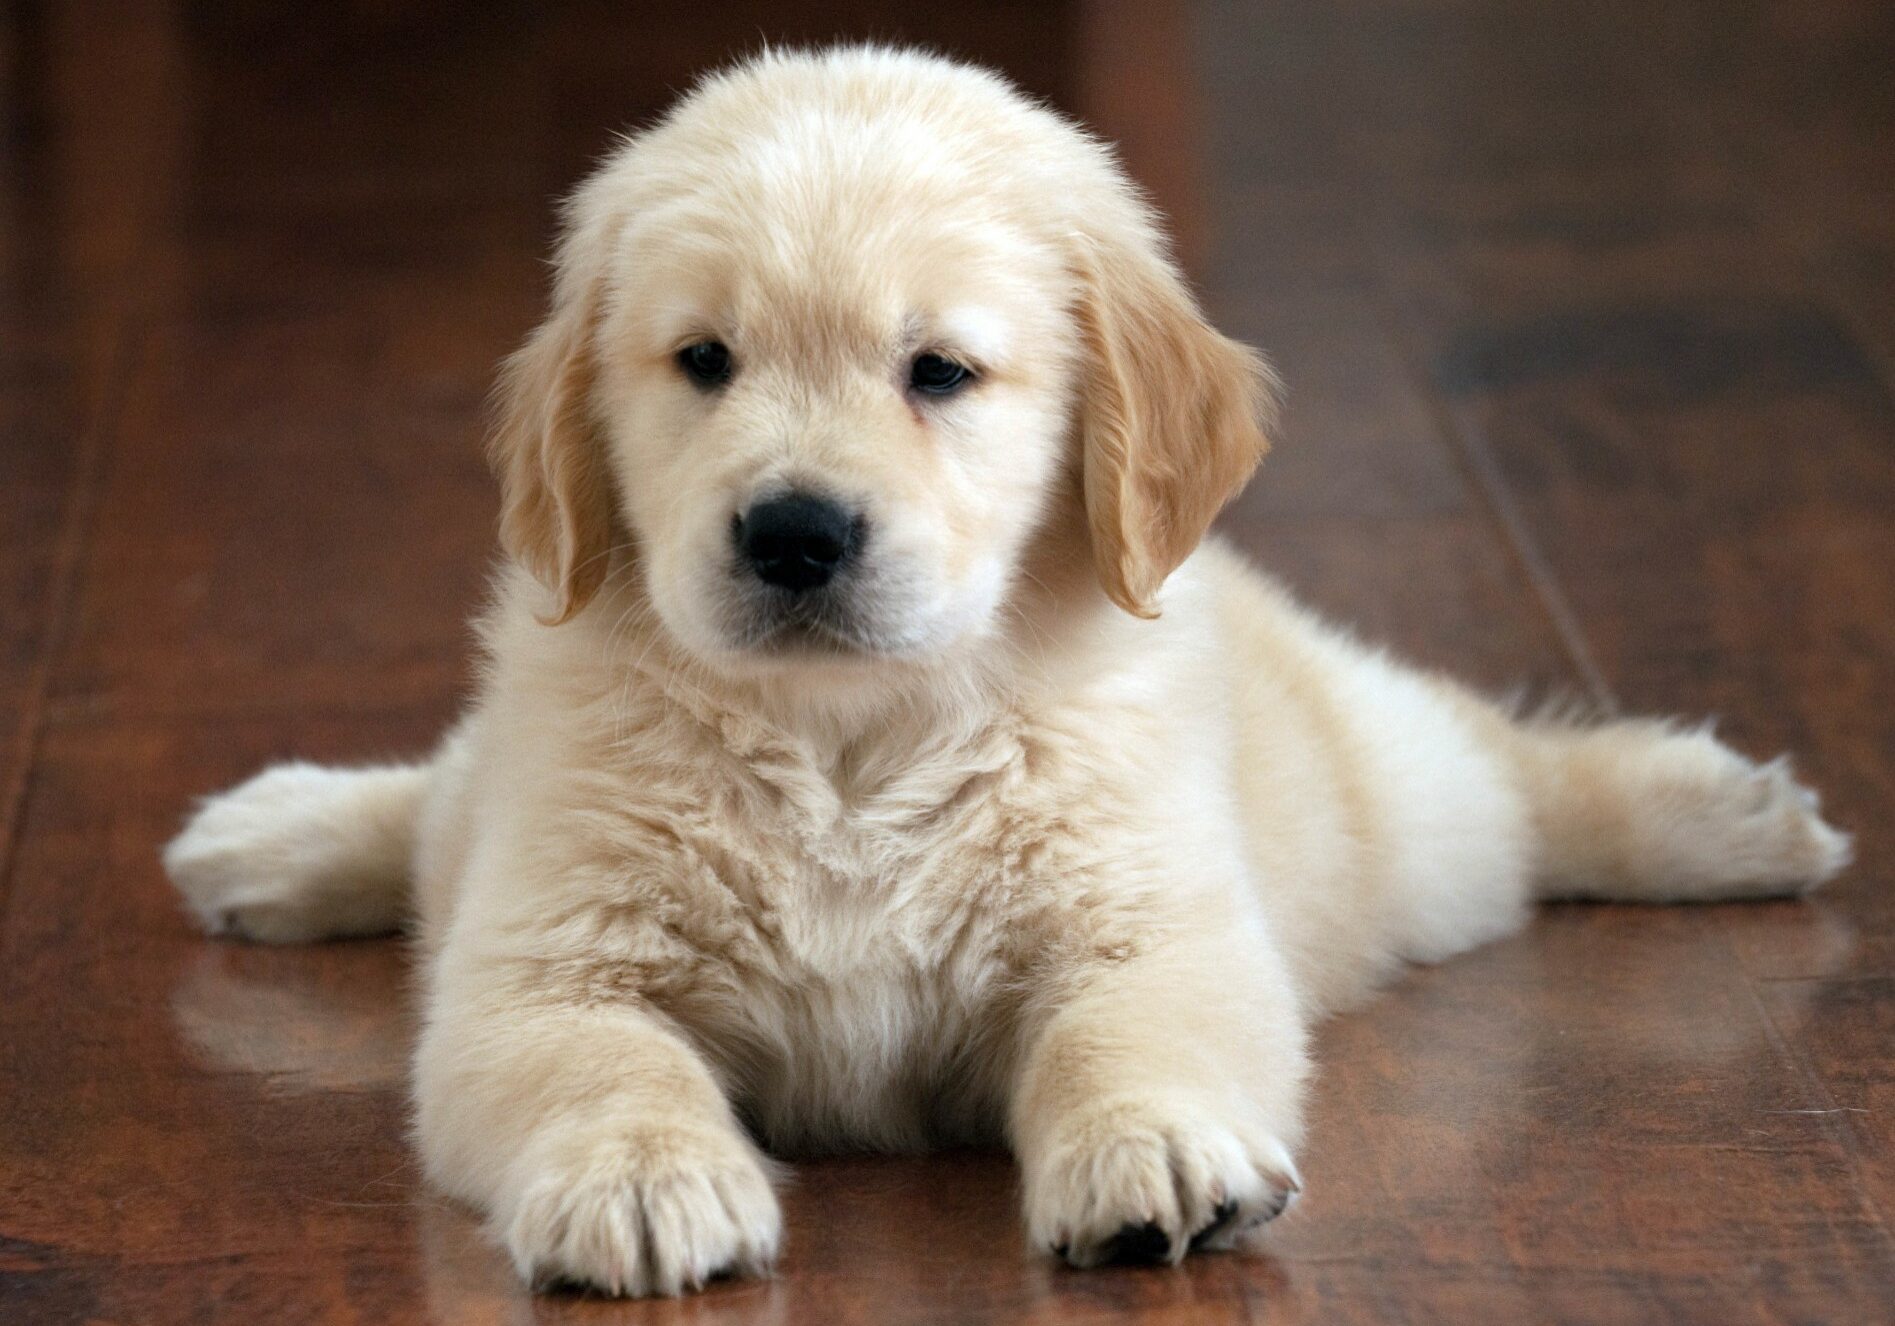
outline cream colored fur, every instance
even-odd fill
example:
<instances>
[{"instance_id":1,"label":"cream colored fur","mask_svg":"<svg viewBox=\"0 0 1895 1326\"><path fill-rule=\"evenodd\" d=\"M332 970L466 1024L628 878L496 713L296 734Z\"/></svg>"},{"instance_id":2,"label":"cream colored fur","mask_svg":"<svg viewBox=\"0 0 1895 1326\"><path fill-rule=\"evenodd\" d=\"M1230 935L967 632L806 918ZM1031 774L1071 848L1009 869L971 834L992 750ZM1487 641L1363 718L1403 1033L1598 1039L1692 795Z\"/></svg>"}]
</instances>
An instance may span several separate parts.
<instances>
[{"instance_id":1,"label":"cream colored fur","mask_svg":"<svg viewBox=\"0 0 1895 1326\"><path fill-rule=\"evenodd\" d=\"M920 55L862 49L762 57L707 82L608 161L574 199L551 314L509 369L496 450L511 555L480 625L487 666L472 710L429 766L344 772L282 767L207 803L165 855L172 877L209 928L280 942L390 928L410 914L420 936L426 1021L415 1063L418 1144L433 1182L486 1212L523 1274L630 1294L671 1293L772 1262L782 1229L765 1152L1003 1139L1020 1159L1028 1238L1083 1265L1141 1249L1174 1259L1274 1217L1296 1192L1309 1026L1412 962L1432 962L1519 927L1536 892L1667 900L1796 891L1834 875L1848 846L1781 766L1755 766L1699 731L1522 723L1446 681L1413 672L1327 628L1203 530L1260 456L1271 382L1257 358L1205 326L1141 204L1104 149L989 75ZM853 648L755 648L726 550L732 514L756 491L792 480L846 493L870 514ZM944 350L979 369L976 385L938 402L903 392L909 355ZM739 368L717 392L683 381L673 354L706 334L729 343Z\"/></svg>"}]
</instances>

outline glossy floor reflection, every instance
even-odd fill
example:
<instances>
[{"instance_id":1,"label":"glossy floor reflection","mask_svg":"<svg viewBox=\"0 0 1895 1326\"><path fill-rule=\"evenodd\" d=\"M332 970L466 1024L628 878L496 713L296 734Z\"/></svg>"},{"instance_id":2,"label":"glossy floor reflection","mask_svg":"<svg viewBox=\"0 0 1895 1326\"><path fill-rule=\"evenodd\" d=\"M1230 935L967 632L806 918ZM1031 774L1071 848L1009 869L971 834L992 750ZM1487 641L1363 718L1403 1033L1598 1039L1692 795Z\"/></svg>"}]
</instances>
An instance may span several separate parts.
<instances>
[{"instance_id":1,"label":"glossy floor reflection","mask_svg":"<svg viewBox=\"0 0 1895 1326\"><path fill-rule=\"evenodd\" d=\"M1895 10L1867 0L1710 5L1440 3L966 4L921 14L866 2L735 6L657 23L641 6L22 4L0 14L0 1142L0 1321L21 1322L984 1321L1874 1321L1895 1301L1895 831L1895 93ZM400 946L375 942L273 952L207 942L187 928L155 861L188 801L286 753L340 761L420 750L454 710L495 507L478 446L491 370L537 315L554 200L622 126L756 34L908 36L988 60L1112 134L1166 207L1217 319L1272 352L1291 388L1284 436L1226 527L1305 596L1404 652L1492 685L1578 693L1639 710L1711 713L1747 749L1791 749L1858 841L1859 867L1815 901L1673 911L1560 907L1520 938L1410 979L1324 1032L1303 1203L1255 1248L1173 1269L1067 1273L1025 1250L1004 1157L856 1158L797 1166L780 1275L667 1305L527 1298L468 1215L424 1189L403 1131L410 1018Z\"/></svg>"}]
</instances>

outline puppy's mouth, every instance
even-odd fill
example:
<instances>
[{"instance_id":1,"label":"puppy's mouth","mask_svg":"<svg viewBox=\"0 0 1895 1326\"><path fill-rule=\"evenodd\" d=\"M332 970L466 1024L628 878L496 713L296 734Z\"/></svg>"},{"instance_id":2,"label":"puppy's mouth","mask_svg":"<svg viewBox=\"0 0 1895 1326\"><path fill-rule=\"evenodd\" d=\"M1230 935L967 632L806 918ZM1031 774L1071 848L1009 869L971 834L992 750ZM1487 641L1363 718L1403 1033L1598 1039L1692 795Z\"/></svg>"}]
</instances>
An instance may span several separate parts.
<instances>
[{"instance_id":1,"label":"puppy's mouth","mask_svg":"<svg viewBox=\"0 0 1895 1326\"><path fill-rule=\"evenodd\" d=\"M767 657L879 655L892 652L851 603L852 595L842 587L793 594L770 590L756 596L743 613L744 620L733 634L733 645L740 651Z\"/></svg>"}]
</instances>

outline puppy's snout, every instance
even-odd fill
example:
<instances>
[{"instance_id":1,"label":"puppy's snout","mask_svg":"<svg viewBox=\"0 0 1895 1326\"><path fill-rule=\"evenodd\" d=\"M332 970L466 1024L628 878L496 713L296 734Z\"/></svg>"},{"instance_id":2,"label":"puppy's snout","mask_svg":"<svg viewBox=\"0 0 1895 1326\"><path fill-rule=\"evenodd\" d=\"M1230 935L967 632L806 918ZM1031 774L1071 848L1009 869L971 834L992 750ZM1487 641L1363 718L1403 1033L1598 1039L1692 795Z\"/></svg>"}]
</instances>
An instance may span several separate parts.
<instances>
[{"instance_id":1,"label":"puppy's snout","mask_svg":"<svg viewBox=\"0 0 1895 1326\"><path fill-rule=\"evenodd\" d=\"M788 495L757 502L733 521L733 534L739 550L757 576L766 583L795 593L825 586L860 548L863 520L832 500L794 491Z\"/></svg>"}]
</instances>

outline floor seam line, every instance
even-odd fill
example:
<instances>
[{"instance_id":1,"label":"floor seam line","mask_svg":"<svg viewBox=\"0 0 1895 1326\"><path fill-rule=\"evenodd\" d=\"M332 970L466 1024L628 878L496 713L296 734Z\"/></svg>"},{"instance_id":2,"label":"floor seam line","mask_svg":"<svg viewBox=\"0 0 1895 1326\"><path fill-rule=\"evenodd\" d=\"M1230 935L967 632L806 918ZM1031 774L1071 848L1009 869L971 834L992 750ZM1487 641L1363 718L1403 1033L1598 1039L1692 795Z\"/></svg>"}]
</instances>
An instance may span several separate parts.
<instances>
[{"instance_id":1,"label":"floor seam line","mask_svg":"<svg viewBox=\"0 0 1895 1326\"><path fill-rule=\"evenodd\" d=\"M119 304L107 337L109 344L103 378L94 391L93 405L76 435L74 471L50 576L40 652L25 690L15 742L19 762L0 803L0 930L4 928L10 909L18 853L22 842L26 810L42 750L53 676L69 642L78 614L78 600L104 484L110 439L129 395L129 381L143 318L133 311L131 295Z\"/></svg>"}]
</instances>

